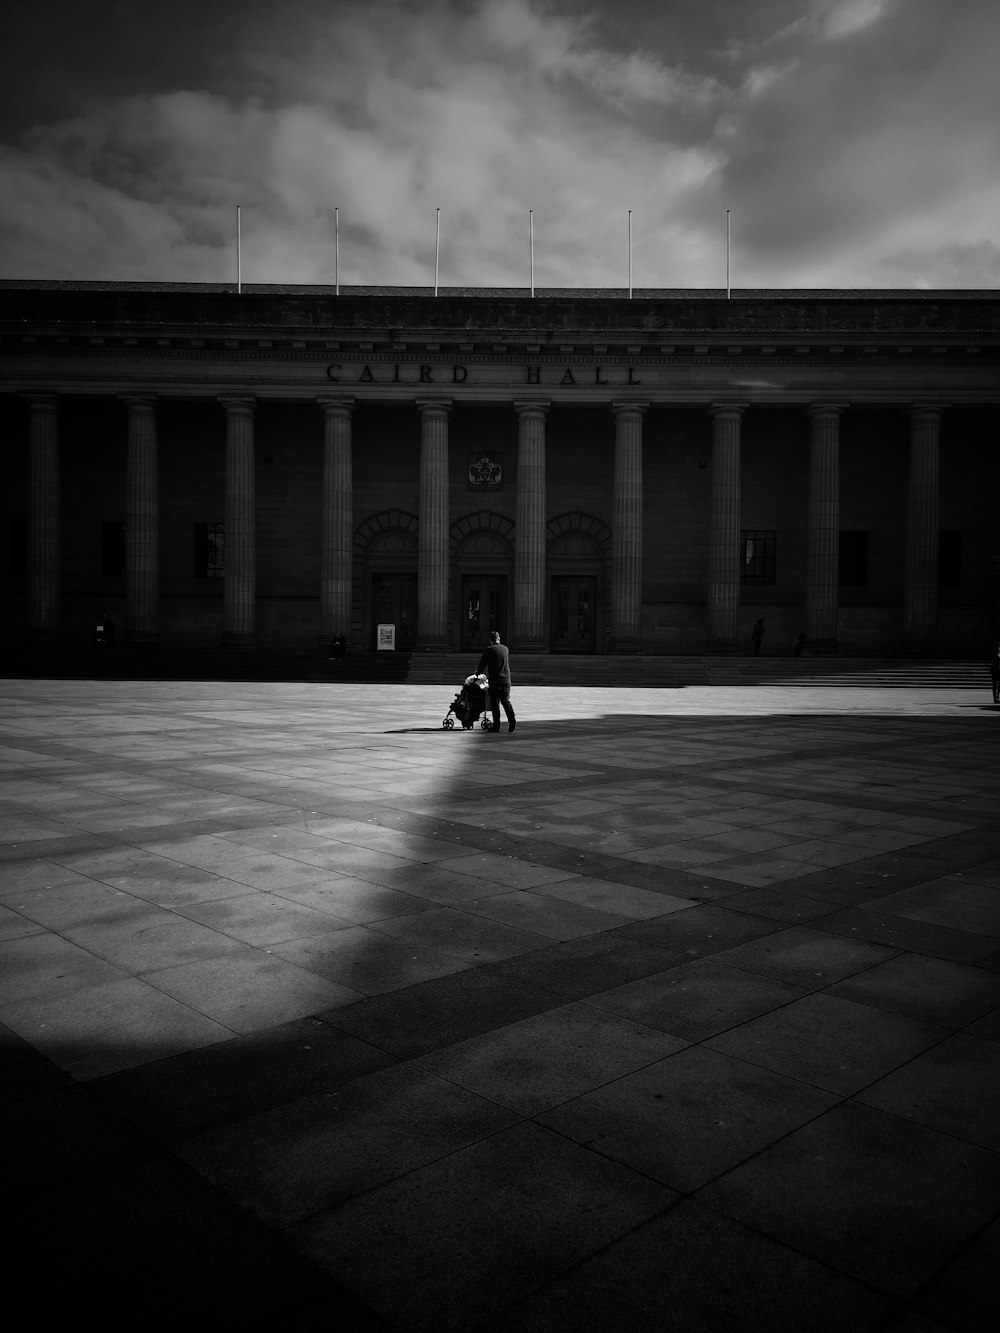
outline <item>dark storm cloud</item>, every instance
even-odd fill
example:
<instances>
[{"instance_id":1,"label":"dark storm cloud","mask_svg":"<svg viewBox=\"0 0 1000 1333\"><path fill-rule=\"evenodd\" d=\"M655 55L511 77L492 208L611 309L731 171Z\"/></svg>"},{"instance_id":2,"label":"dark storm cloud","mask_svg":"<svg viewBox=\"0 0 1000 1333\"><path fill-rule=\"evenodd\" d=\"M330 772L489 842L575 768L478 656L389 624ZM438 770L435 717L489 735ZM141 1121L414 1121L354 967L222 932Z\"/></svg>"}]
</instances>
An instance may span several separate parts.
<instances>
[{"instance_id":1,"label":"dark storm cloud","mask_svg":"<svg viewBox=\"0 0 1000 1333\"><path fill-rule=\"evenodd\" d=\"M997 95L991 67L1000 27L1000 7L989 0L673 0L580 4L565 0L306 0L288 4L179 1L169 9L120 4L59 5L16 6L14 38L20 72L2 104L0 246L6 275L214 279L231 276L234 205L244 207L244 261L255 281L329 281L332 276L332 213L341 208L342 281L427 283L433 258L434 209L442 207L444 283L523 284L527 279L527 209L534 208L538 284L623 285L626 274L626 210L632 208L636 285L717 285L723 280L725 209L733 209L736 285L977 285L995 282Z\"/></svg>"},{"instance_id":2,"label":"dark storm cloud","mask_svg":"<svg viewBox=\"0 0 1000 1333\"><path fill-rule=\"evenodd\" d=\"M806 48L742 114L722 178L724 191L739 203L741 235L756 263L777 272L790 258L796 265L820 255L819 263L842 269L852 261L879 281L948 282L960 269L974 282L996 283L990 248L981 246L997 223L996 181L1000 158L994 127L1000 120L1000 98L993 75L998 13L993 5L946 6L918 3L886 5L874 33L864 29Z\"/></svg>"},{"instance_id":3,"label":"dark storm cloud","mask_svg":"<svg viewBox=\"0 0 1000 1333\"><path fill-rule=\"evenodd\" d=\"M172 0L169 5L142 4L127 0L16 0L4 7L3 35L6 51L17 55L5 61L4 79L0 83L0 131L9 143L34 125L48 123L124 97L166 92L179 88L211 88L225 83L238 66L241 35L274 12L274 5L256 0Z\"/></svg>"}]
</instances>

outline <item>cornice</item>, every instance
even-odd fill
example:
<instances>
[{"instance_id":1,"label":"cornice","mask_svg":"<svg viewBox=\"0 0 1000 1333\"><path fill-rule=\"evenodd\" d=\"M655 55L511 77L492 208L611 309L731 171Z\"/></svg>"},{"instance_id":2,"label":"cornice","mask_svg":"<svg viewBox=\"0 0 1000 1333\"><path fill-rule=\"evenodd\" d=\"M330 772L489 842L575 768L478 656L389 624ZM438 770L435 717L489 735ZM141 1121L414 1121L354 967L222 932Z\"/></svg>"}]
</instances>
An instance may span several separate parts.
<instances>
[{"instance_id":1,"label":"cornice","mask_svg":"<svg viewBox=\"0 0 1000 1333\"><path fill-rule=\"evenodd\" d=\"M438 364L495 364L499 362L577 365L679 364L684 363L708 364L726 361L767 364L823 359L839 365L883 363L892 359L935 364L961 358L1000 359L1000 334L971 340L831 342L783 340L779 342L683 341L619 345L598 342L551 345L481 342L387 345L369 341L216 339L196 338L145 339L106 335L72 339L65 336L0 332L0 356L29 357L115 358L263 362L313 362L320 358L331 361L341 358L381 365L411 365L423 360Z\"/></svg>"}]
</instances>

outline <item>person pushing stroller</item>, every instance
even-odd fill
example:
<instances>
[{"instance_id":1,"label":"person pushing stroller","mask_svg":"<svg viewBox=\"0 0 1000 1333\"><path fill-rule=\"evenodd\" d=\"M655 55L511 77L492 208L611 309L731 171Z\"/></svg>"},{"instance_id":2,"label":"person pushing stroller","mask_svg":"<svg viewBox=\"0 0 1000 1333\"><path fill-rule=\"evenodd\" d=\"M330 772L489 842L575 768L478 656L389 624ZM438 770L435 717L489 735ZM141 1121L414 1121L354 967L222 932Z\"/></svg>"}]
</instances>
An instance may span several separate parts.
<instances>
[{"instance_id":1,"label":"person pushing stroller","mask_svg":"<svg viewBox=\"0 0 1000 1333\"><path fill-rule=\"evenodd\" d=\"M502 705L508 721L508 731L512 733L516 727L516 717L510 701L511 680L508 648L500 642L500 634L496 631L490 631L489 643L482 655L476 671L487 675L493 723L492 731L497 734L500 729L500 709Z\"/></svg>"},{"instance_id":2,"label":"person pushing stroller","mask_svg":"<svg viewBox=\"0 0 1000 1333\"><path fill-rule=\"evenodd\" d=\"M446 729L452 729L456 719L461 722L463 730L470 730L482 716L481 726L485 730L490 730L490 724L483 714L489 705L488 681L485 675L474 674L467 677L461 689L454 699L442 721L442 726Z\"/></svg>"}]
</instances>

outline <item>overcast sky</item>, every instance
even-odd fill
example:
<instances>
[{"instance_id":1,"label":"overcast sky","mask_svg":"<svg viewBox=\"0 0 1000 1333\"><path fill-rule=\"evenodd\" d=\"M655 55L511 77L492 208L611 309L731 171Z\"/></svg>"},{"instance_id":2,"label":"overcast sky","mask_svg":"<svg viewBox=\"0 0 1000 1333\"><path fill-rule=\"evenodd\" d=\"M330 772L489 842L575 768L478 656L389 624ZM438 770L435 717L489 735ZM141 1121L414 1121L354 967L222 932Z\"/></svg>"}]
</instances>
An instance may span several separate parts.
<instances>
[{"instance_id":1,"label":"overcast sky","mask_svg":"<svg viewBox=\"0 0 1000 1333\"><path fill-rule=\"evenodd\" d=\"M731 209L733 287L997 287L1000 281L1000 0L339 0L124 0L8 0L5 10L5 76L0 92L0 277L219 282L235 280L235 208L241 205L244 282L334 282L334 208L340 208L340 283L427 285L434 281L435 208L441 208L441 285L526 286L529 279L528 210L533 210L536 286L625 287L630 209L634 287L725 287L727 209Z\"/></svg>"}]
</instances>

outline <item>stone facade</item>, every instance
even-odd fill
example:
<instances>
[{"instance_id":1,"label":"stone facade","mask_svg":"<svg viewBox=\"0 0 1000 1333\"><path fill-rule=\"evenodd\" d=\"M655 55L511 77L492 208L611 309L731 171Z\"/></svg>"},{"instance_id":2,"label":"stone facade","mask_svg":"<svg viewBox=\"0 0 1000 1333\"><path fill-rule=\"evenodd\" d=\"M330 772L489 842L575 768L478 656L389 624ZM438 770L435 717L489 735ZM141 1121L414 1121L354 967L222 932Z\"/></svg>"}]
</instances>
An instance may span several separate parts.
<instances>
[{"instance_id":1,"label":"stone facade","mask_svg":"<svg viewBox=\"0 0 1000 1333\"><path fill-rule=\"evenodd\" d=\"M635 293L509 293L266 288L0 283L0 417L6 449L0 569L5 640L85 642L97 617L109 611L130 644L313 646L342 631L357 650L375 648L378 624L393 624L397 649L474 650L494 624L521 651L690 653L745 651L754 620L767 619L766 652L788 652L800 632L813 653L977 652L997 631L1000 457L1000 299L993 293Z\"/></svg>"}]
</instances>

